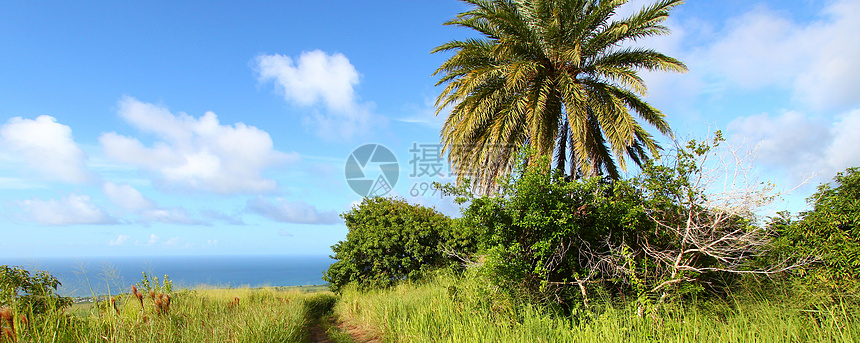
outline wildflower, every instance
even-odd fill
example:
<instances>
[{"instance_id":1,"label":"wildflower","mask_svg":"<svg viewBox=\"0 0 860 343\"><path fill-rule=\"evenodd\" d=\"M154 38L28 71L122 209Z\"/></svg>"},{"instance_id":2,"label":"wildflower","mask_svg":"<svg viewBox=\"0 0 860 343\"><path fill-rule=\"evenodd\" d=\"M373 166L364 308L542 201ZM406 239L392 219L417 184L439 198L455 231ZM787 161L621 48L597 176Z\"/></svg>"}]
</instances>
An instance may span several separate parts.
<instances>
[{"instance_id":1,"label":"wildflower","mask_svg":"<svg viewBox=\"0 0 860 343\"><path fill-rule=\"evenodd\" d=\"M162 314L162 306L163 304L161 299L155 299L155 306L157 316Z\"/></svg>"},{"instance_id":2,"label":"wildflower","mask_svg":"<svg viewBox=\"0 0 860 343\"><path fill-rule=\"evenodd\" d=\"M137 290L137 289L133 284L132 288L132 292L134 296L138 299L142 310L143 308L143 294Z\"/></svg>"},{"instance_id":3,"label":"wildflower","mask_svg":"<svg viewBox=\"0 0 860 343\"><path fill-rule=\"evenodd\" d=\"M166 296L165 294L162 304L162 310L164 314L169 314L169 310L171 301L171 297L168 293Z\"/></svg>"},{"instance_id":4,"label":"wildflower","mask_svg":"<svg viewBox=\"0 0 860 343\"><path fill-rule=\"evenodd\" d=\"M111 297L110 299L110 303L113 308L117 314L120 314L120 310L119 310L117 302L115 297Z\"/></svg>"}]
</instances>

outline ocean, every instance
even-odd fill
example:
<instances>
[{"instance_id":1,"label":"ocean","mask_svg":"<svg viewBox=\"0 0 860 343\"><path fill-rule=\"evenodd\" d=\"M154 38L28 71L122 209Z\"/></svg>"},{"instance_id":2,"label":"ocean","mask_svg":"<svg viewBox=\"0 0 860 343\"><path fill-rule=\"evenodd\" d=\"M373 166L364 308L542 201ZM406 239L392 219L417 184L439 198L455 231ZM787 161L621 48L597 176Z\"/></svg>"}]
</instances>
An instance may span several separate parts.
<instances>
[{"instance_id":1,"label":"ocean","mask_svg":"<svg viewBox=\"0 0 860 343\"><path fill-rule=\"evenodd\" d=\"M140 282L144 272L151 276L156 276L161 280L167 274L173 283L174 289L207 286L227 288L232 287L293 286L326 284L322 279L323 272L335 261L326 256L175 256L171 257L93 257L71 258L0 259L0 265L21 266L30 271L39 270L47 271L59 279L62 284L58 293L64 296L81 297L94 295L116 294L130 292L130 286Z\"/></svg>"}]
</instances>

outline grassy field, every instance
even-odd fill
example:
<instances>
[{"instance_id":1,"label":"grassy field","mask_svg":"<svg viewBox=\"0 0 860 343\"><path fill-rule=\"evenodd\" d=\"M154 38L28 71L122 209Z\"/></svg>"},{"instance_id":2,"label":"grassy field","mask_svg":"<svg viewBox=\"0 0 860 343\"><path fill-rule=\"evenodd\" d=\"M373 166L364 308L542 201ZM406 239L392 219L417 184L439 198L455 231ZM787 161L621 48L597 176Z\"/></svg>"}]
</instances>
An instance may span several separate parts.
<instances>
[{"instance_id":1,"label":"grassy field","mask_svg":"<svg viewBox=\"0 0 860 343\"><path fill-rule=\"evenodd\" d=\"M534 307L517 307L490 299L480 286L459 280L442 278L429 283L398 286L392 289L361 293L349 288L342 294L334 311L343 320L385 337L387 342L594 342L853 342L860 340L860 310L838 303L805 308L759 300L742 302L709 300L696 307L663 309L650 315L638 316L635 306L604 306L569 317L552 315Z\"/></svg>"},{"instance_id":2,"label":"grassy field","mask_svg":"<svg viewBox=\"0 0 860 343\"><path fill-rule=\"evenodd\" d=\"M18 342L307 342L326 341L325 327L320 329L321 321L326 318L336 300L336 296L320 287L237 289L208 289L184 290L172 293L169 306L156 307L156 300L145 295L142 303L132 294L117 295L114 302L103 301L98 304L76 304L71 310L40 316L32 316L26 325L17 325Z\"/></svg>"},{"instance_id":3,"label":"grassy field","mask_svg":"<svg viewBox=\"0 0 860 343\"><path fill-rule=\"evenodd\" d=\"M534 306L519 306L500 300L485 285L455 277L438 277L429 282L404 284L389 289L361 292L349 287L340 296L327 291L324 286L313 287L210 289L183 290L172 293L169 307L157 309L155 299L144 295L142 303L132 294L117 295L114 302L102 301L97 304L77 304L65 311L41 316L29 316L30 320L17 326L17 342L420 342L565 342L588 341L611 342L852 342L860 340L860 309L833 300L826 303L777 302L761 299L700 301L698 306L684 307L674 305L640 316L634 305L593 306L591 310L580 311L568 316L553 314Z\"/></svg>"}]
</instances>

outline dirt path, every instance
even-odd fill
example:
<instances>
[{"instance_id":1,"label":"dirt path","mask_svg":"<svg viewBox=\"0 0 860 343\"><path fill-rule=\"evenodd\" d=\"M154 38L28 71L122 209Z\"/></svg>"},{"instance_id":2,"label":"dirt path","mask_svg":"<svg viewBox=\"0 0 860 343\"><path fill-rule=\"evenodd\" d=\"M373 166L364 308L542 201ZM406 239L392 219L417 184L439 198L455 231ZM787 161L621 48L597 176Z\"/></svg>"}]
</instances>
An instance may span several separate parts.
<instances>
[{"instance_id":1,"label":"dirt path","mask_svg":"<svg viewBox=\"0 0 860 343\"><path fill-rule=\"evenodd\" d=\"M309 331L310 337L310 342L315 343L344 343L348 342L357 343L382 343L382 339L372 333L355 326L352 326L345 323L336 321L333 317L328 317L326 323L317 322L317 324L311 327ZM333 340L326 331L326 328L330 328L338 331L344 335L350 337L347 339Z\"/></svg>"},{"instance_id":2,"label":"dirt path","mask_svg":"<svg viewBox=\"0 0 860 343\"><path fill-rule=\"evenodd\" d=\"M310 342L315 343L330 343L332 342L320 324L312 326L309 333L310 335Z\"/></svg>"},{"instance_id":3,"label":"dirt path","mask_svg":"<svg viewBox=\"0 0 860 343\"><path fill-rule=\"evenodd\" d=\"M363 329L356 326L349 325L343 322L339 322L336 326L340 332L346 333L352 338L355 343L382 343L382 339L373 333Z\"/></svg>"},{"instance_id":4,"label":"dirt path","mask_svg":"<svg viewBox=\"0 0 860 343\"><path fill-rule=\"evenodd\" d=\"M305 328L307 336L309 342L314 343L381 343L382 341L378 336L369 331L356 326L350 325L338 319L333 309L338 299L334 295L329 293L311 297L305 300L307 326Z\"/></svg>"}]
</instances>

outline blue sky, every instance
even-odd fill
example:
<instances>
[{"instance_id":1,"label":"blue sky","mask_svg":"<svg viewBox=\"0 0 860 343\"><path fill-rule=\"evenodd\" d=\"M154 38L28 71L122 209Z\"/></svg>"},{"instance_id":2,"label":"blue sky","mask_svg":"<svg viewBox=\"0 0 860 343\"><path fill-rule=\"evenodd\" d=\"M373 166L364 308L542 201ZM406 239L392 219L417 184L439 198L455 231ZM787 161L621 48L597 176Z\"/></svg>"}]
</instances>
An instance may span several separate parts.
<instances>
[{"instance_id":1,"label":"blue sky","mask_svg":"<svg viewBox=\"0 0 860 343\"><path fill-rule=\"evenodd\" d=\"M448 180L438 176L412 177L412 144L438 144L441 118L434 117L433 101L438 93L432 73L446 57L428 52L448 40L470 36L470 31L440 25L467 7L456 1L176 2L0 2L0 236L0 257L222 254L329 254L331 245L344 238L347 230L337 215L362 199L348 187L343 166L352 149L366 143L380 143L395 152L402 168L394 193L453 215L458 211L449 201L422 191L428 182ZM813 178L778 206L798 211L817 183L831 179L836 172L860 164L860 43L854 34L860 30L859 0L726 1L693 1L678 8L667 22L674 34L640 42L683 60L691 68L687 74L646 74L650 101L666 113L678 139L702 138L719 128L735 143L756 147L758 175L788 189L813 174ZM628 12L648 2L636 1L622 9Z\"/></svg>"}]
</instances>

